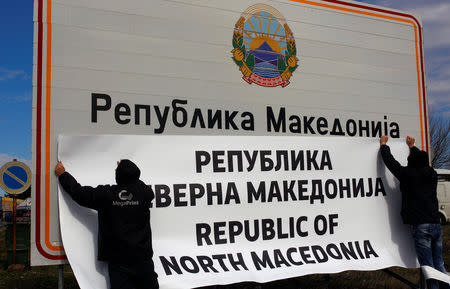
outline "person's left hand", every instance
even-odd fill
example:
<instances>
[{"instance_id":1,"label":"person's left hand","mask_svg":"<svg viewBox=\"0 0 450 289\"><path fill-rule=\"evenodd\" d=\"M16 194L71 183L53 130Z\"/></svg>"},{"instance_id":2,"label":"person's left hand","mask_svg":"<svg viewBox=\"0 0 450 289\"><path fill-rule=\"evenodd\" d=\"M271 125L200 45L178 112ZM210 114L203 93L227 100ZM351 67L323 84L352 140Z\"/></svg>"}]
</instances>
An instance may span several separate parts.
<instances>
[{"instance_id":1,"label":"person's left hand","mask_svg":"<svg viewBox=\"0 0 450 289\"><path fill-rule=\"evenodd\" d=\"M64 173L65 172L65 168L60 160L55 167L55 173L58 177Z\"/></svg>"}]
</instances>

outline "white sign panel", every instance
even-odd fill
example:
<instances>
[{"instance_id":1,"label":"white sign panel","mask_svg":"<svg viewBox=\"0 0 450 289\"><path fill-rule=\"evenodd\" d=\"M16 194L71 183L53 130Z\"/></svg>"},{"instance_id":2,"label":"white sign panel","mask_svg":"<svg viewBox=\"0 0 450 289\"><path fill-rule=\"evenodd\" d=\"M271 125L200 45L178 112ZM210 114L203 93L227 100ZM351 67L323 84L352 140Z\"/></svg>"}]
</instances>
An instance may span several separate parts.
<instances>
[{"instance_id":1,"label":"white sign panel","mask_svg":"<svg viewBox=\"0 0 450 289\"><path fill-rule=\"evenodd\" d=\"M34 266L63 263L66 259L60 236L56 193L57 183L52 171L57 161L57 136L61 134L82 135L120 134L125 135L208 135L365 137L376 139L385 134L393 138L414 136L420 148L428 150L427 103L425 87L422 25L415 15L353 1L330 0L78 0L35 0L34 78L33 87L33 159L31 261Z\"/></svg>"},{"instance_id":2,"label":"white sign panel","mask_svg":"<svg viewBox=\"0 0 450 289\"><path fill-rule=\"evenodd\" d=\"M249 281L264 282L315 273L332 273L348 270L373 270L393 266L416 267L416 260L408 226L403 225L399 214L401 197L397 182L384 166L379 153L379 141L371 139L294 137L195 136L62 136L59 143L59 157L69 172L83 185L114 183L116 160L130 158L141 168L141 179L152 187L155 194L151 215L155 267L158 274L161 288L184 288ZM107 288L106 264L96 261L97 218L95 212L78 206L65 192L60 191L60 215L63 240L69 260L82 288ZM404 164L409 150L403 139L390 142L394 154Z\"/></svg>"}]
</instances>

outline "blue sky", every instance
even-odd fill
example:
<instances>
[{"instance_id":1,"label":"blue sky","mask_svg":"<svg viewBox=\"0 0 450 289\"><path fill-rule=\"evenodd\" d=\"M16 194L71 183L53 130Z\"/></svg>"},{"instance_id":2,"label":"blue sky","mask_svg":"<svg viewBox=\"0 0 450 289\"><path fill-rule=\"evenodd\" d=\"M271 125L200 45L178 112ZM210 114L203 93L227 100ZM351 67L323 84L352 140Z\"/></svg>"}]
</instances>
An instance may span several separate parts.
<instances>
[{"instance_id":1,"label":"blue sky","mask_svg":"<svg viewBox=\"0 0 450 289\"><path fill-rule=\"evenodd\" d=\"M0 130L1 134L0 153L26 159L31 159L31 132L32 86L33 41L33 3L31 0L21 1L0 1L0 35L1 39L0 52Z\"/></svg>"},{"instance_id":2,"label":"blue sky","mask_svg":"<svg viewBox=\"0 0 450 289\"><path fill-rule=\"evenodd\" d=\"M17 0L15 1L0 1L0 37L1 41L0 50L0 130L1 134L0 149L0 166L7 162L12 161L15 157L31 166L31 135L32 113L32 74L33 52L33 0ZM0 188L0 196L3 192Z\"/></svg>"},{"instance_id":3,"label":"blue sky","mask_svg":"<svg viewBox=\"0 0 450 289\"><path fill-rule=\"evenodd\" d=\"M16 0L12 1L2 0L0 4L0 37L1 41L0 50L0 130L1 134L0 151L0 166L16 157L31 166L32 88L33 38L33 0ZM425 50L428 91L431 114L438 114L446 118L450 118L450 16L450 0L380 0L368 1L361 2L388 7L415 13L422 18L424 26Z\"/></svg>"}]
</instances>

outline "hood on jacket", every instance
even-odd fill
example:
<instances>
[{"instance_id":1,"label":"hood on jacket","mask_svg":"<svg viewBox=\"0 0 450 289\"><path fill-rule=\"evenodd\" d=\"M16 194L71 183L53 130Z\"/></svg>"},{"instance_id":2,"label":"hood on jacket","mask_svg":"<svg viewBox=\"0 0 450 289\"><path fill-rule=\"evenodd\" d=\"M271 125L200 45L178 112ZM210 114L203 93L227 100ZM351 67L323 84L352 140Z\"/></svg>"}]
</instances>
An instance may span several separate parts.
<instances>
[{"instance_id":1,"label":"hood on jacket","mask_svg":"<svg viewBox=\"0 0 450 289\"><path fill-rule=\"evenodd\" d=\"M116 183L119 185L124 185L129 184L135 182L139 180L140 174L140 169L131 161L127 159L122 159L124 160L121 160L116 169Z\"/></svg>"},{"instance_id":2,"label":"hood on jacket","mask_svg":"<svg viewBox=\"0 0 450 289\"><path fill-rule=\"evenodd\" d=\"M408 162L407 166L411 168L419 168L428 167L429 165L429 159L428 155L425 151L419 150L411 150L410 154L408 157Z\"/></svg>"}]
</instances>

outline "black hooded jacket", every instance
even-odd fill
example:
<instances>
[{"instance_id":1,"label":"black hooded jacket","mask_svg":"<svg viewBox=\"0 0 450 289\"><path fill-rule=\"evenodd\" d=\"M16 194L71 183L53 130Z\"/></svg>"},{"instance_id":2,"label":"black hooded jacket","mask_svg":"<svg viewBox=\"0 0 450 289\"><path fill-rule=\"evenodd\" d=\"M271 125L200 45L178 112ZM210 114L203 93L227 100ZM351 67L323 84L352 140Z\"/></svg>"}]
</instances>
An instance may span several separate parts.
<instances>
[{"instance_id":1,"label":"black hooded jacket","mask_svg":"<svg viewBox=\"0 0 450 289\"><path fill-rule=\"evenodd\" d=\"M150 220L150 204L154 196L150 188L139 179L140 175L140 170L134 163L128 160L121 160L116 170L116 179L117 185L102 185L95 188L88 186L82 186L77 182L73 176L66 172L59 176L59 181L63 188L79 205L97 210L98 212L98 260L103 261L128 263L149 260L151 260L153 254L152 247Z\"/></svg>"},{"instance_id":2,"label":"black hooded jacket","mask_svg":"<svg viewBox=\"0 0 450 289\"><path fill-rule=\"evenodd\" d=\"M428 156L426 152L420 150L415 146L410 149L410 154L408 158L408 163L406 167L400 165L391 154L389 146L383 144L380 148L382 157L384 162L387 167L400 182L400 188L402 195L402 202L401 215L404 223L414 225L428 223L439 223L439 218L437 194L436 190L437 186L437 173L429 164Z\"/></svg>"}]
</instances>

